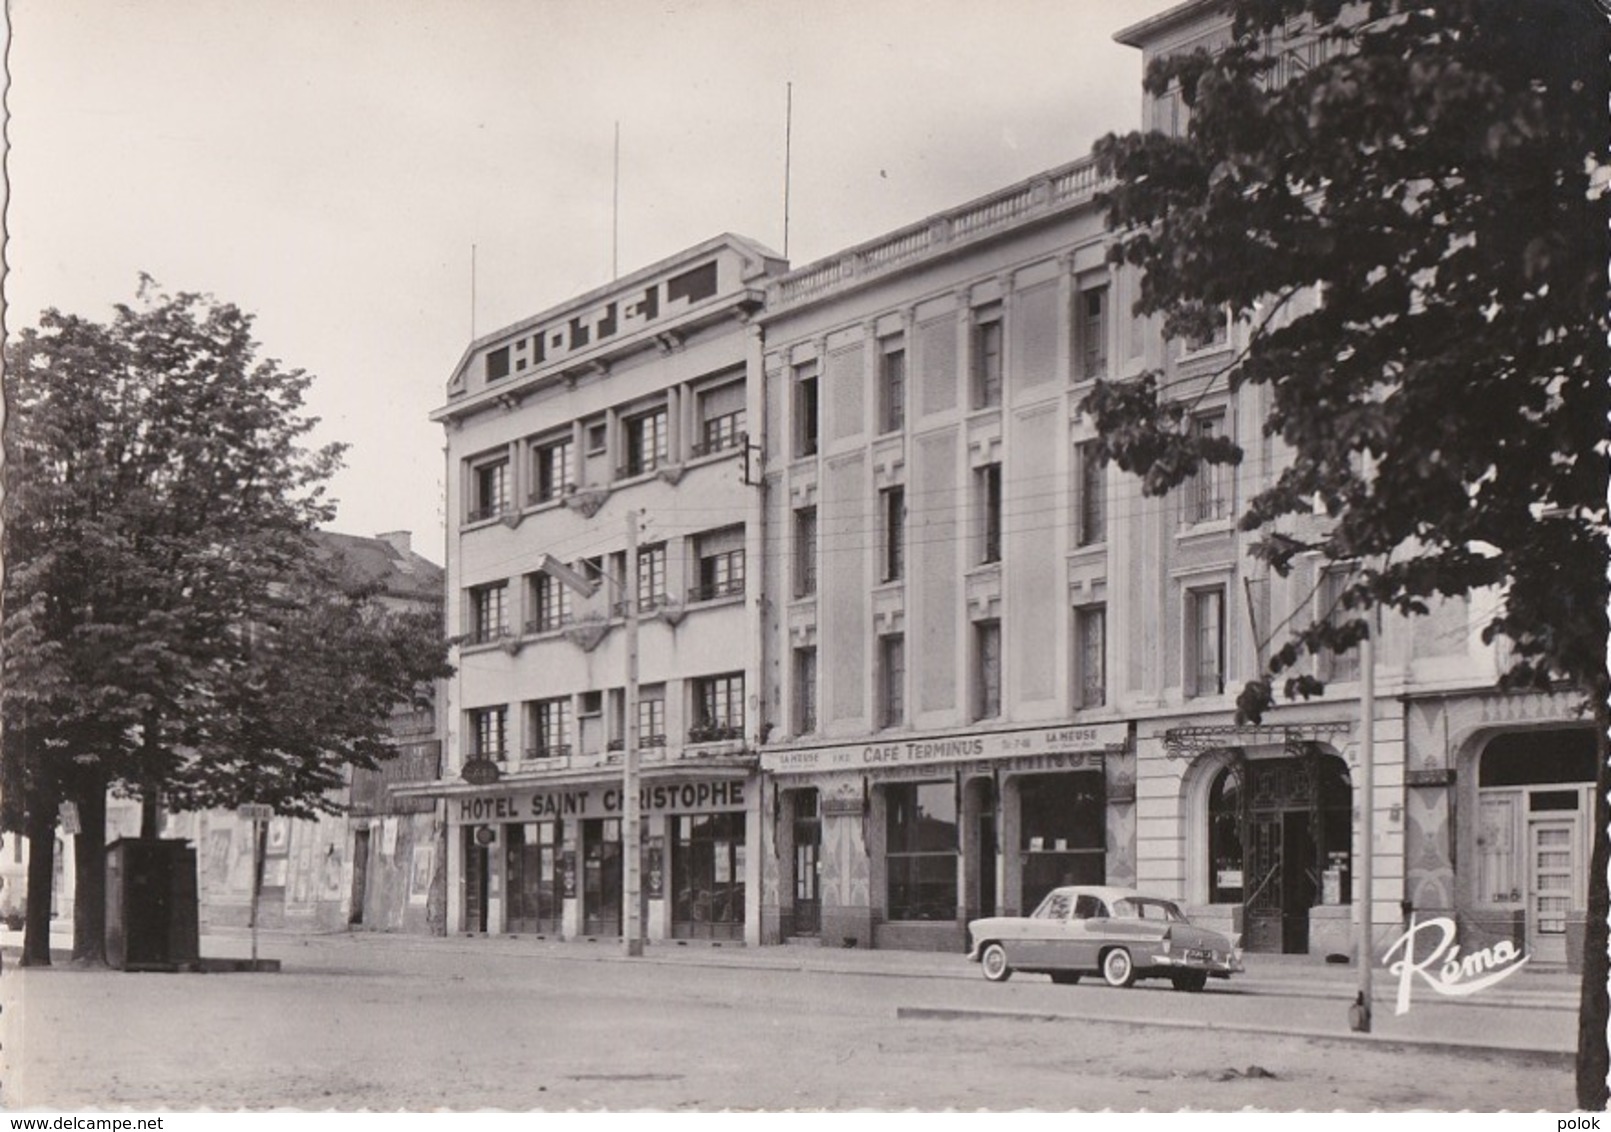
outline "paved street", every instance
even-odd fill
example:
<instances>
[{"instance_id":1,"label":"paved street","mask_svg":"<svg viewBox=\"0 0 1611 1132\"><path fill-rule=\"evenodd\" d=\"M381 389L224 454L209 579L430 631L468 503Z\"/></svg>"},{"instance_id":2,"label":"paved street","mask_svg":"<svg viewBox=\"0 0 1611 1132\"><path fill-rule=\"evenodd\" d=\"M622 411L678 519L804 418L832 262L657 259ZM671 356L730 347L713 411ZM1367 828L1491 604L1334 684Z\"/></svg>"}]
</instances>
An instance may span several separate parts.
<instances>
[{"instance_id":1,"label":"paved street","mask_svg":"<svg viewBox=\"0 0 1611 1132\"><path fill-rule=\"evenodd\" d=\"M1352 972L1254 957L1248 978L1189 996L1157 983L1122 992L1099 986L1058 987L1035 975L990 985L960 956L770 948L651 947L644 960L624 960L614 945L499 939L266 935L261 952L284 963L280 974L177 975L17 969L9 946L3 985L6 1107L81 1107L538 1108L1213 1108L1558 1109L1571 1105L1572 979L1521 973L1482 1006L1418 997L1408 1016L1391 1016L1391 986L1379 989L1375 1033L1367 1040L1347 1031ZM245 936L207 936L203 951L211 957L247 954Z\"/></svg>"}]
</instances>

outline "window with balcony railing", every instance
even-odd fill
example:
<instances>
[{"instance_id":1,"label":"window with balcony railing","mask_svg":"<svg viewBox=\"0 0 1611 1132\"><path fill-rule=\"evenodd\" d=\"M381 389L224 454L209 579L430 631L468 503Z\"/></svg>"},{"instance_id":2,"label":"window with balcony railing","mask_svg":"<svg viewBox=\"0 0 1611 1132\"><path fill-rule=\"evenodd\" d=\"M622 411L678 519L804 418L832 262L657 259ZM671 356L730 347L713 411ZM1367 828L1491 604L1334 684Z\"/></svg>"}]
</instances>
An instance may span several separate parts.
<instances>
[{"instance_id":1,"label":"window with balcony railing","mask_svg":"<svg viewBox=\"0 0 1611 1132\"><path fill-rule=\"evenodd\" d=\"M495 642L507 635L506 605L507 583L499 582L487 585L472 587L469 593L470 634L472 643L478 644Z\"/></svg>"},{"instance_id":2,"label":"window with balcony railing","mask_svg":"<svg viewBox=\"0 0 1611 1132\"><path fill-rule=\"evenodd\" d=\"M507 735L507 707L498 706L471 710L468 714L472 756L502 763L507 757L506 739Z\"/></svg>"},{"instance_id":3,"label":"window with balcony railing","mask_svg":"<svg viewBox=\"0 0 1611 1132\"><path fill-rule=\"evenodd\" d=\"M744 679L742 673L730 673L700 678L693 681L693 701L695 721L689 732L689 741L696 743L742 738L744 726Z\"/></svg>"},{"instance_id":4,"label":"window with balcony railing","mask_svg":"<svg viewBox=\"0 0 1611 1132\"><path fill-rule=\"evenodd\" d=\"M695 455L704 455L739 446L742 442L746 426L745 400L746 394L744 383L740 380L705 390L698 395L700 430L699 439L693 447Z\"/></svg>"},{"instance_id":5,"label":"window with balcony railing","mask_svg":"<svg viewBox=\"0 0 1611 1132\"><path fill-rule=\"evenodd\" d=\"M573 445L568 437L563 439L536 445L533 449L533 483L530 501L538 503L559 499L573 490Z\"/></svg>"},{"instance_id":6,"label":"window with balcony railing","mask_svg":"<svg viewBox=\"0 0 1611 1132\"><path fill-rule=\"evenodd\" d=\"M745 591L745 568L744 527L737 526L701 535L696 541L697 569L698 582L690 591L690 601L709 601L725 597L742 595Z\"/></svg>"},{"instance_id":7,"label":"window with balcony railing","mask_svg":"<svg viewBox=\"0 0 1611 1132\"><path fill-rule=\"evenodd\" d=\"M572 619L572 595L569 588L548 574L538 573L530 576L533 615L526 624L526 631L535 633L555 631L570 623Z\"/></svg>"},{"instance_id":8,"label":"window with balcony railing","mask_svg":"<svg viewBox=\"0 0 1611 1132\"><path fill-rule=\"evenodd\" d=\"M663 542L639 548L637 566L638 601L640 610L651 610L666 603L666 546Z\"/></svg>"},{"instance_id":9,"label":"window with balcony railing","mask_svg":"<svg viewBox=\"0 0 1611 1132\"><path fill-rule=\"evenodd\" d=\"M651 472L667 463L668 450L667 411L662 408L649 413L627 418L625 422L625 464L618 470L622 476L632 476Z\"/></svg>"},{"instance_id":10,"label":"window with balcony railing","mask_svg":"<svg viewBox=\"0 0 1611 1132\"><path fill-rule=\"evenodd\" d=\"M466 517L468 522L477 522L502 515L508 504L509 465L507 459L498 459L478 464L471 469L470 492Z\"/></svg>"},{"instance_id":11,"label":"window with balcony railing","mask_svg":"<svg viewBox=\"0 0 1611 1132\"><path fill-rule=\"evenodd\" d=\"M636 742L639 748L647 749L660 748L667 746L666 727L666 706L664 698L664 686L640 689L641 698L637 701Z\"/></svg>"},{"instance_id":12,"label":"window with balcony railing","mask_svg":"<svg viewBox=\"0 0 1611 1132\"><path fill-rule=\"evenodd\" d=\"M536 701L533 705L532 730L537 744L527 752L529 757L538 759L563 757L571 754L571 705L569 697L559 697Z\"/></svg>"}]
</instances>

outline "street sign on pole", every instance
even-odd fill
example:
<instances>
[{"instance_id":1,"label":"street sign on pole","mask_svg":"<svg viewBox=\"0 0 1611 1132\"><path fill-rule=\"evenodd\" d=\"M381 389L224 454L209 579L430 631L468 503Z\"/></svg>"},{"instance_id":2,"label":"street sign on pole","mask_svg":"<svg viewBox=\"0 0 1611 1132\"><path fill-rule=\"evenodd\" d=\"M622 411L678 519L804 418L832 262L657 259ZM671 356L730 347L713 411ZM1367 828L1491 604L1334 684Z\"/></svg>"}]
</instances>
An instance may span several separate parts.
<instances>
[{"instance_id":1,"label":"street sign on pole","mask_svg":"<svg viewBox=\"0 0 1611 1132\"><path fill-rule=\"evenodd\" d=\"M253 858L250 915L249 921L251 930L251 969L255 972L258 968L258 919L263 863L263 844L266 832L266 823L274 817L274 810L271 804L257 803L245 803L238 806L237 814L240 819L252 821Z\"/></svg>"}]
</instances>

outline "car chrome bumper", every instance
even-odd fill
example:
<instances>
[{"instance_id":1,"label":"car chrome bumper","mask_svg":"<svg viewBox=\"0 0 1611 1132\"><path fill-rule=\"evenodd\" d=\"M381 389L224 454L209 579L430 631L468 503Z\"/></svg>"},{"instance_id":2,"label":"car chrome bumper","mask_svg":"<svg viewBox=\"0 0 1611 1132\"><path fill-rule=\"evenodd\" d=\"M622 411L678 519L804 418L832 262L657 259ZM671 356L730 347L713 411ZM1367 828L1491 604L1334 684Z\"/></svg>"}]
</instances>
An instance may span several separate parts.
<instances>
[{"instance_id":1,"label":"car chrome bumper","mask_svg":"<svg viewBox=\"0 0 1611 1132\"><path fill-rule=\"evenodd\" d=\"M1172 955L1154 955L1151 960L1151 966L1158 968L1165 968L1177 970L1194 970L1216 975L1226 975L1243 972L1243 967L1239 960L1233 957L1225 960L1195 961Z\"/></svg>"}]
</instances>

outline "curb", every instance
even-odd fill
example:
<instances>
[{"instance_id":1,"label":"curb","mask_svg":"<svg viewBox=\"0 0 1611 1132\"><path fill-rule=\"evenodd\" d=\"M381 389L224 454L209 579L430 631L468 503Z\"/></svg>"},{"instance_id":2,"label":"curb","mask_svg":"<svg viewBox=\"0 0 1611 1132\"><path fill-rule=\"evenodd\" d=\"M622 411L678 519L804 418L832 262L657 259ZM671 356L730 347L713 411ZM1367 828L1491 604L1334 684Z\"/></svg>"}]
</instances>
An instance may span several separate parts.
<instances>
[{"instance_id":1,"label":"curb","mask_svg":"<svg viewBox=\"0 0 1611 1132\"><path fill-rule=\"evenodd\" d=\"M1370 1045L1385 1049L1408 1048L1466 1054L1475 1053L1498 1054L1556 1067L1572 1068L1575 1064L1575 1051L1522 1045L1397 1035L1389 1036L1294 1027L1282 1027L1181 1019L1146 1018L1036 1011L989 1010L965 1008L911 1006L896 1008L896 1020L1010 1020L1048 1022L1070 1022L1153 1027L1299 1038Z\"/></svg>"},{"instance_id":2,"label":"curb","mask_svg":"<svg viewBox=\"0 0 1611 1132\"><path fill-rule=\"evenodd\" d=\"M588 945L570 941L531 941L533 951L562 961L583 962L648 961L664 966L765 970L851 976L962 980L978 977L974 968L941 969L922 966L861 965L825 959L814 962L802 955L780 953L783 949L715 948L650 945L642 956L628 961L610 942ZM1210 993L1331 1000L1352 1000L1358 984L1334 975L1301 981L1284 972L1241 977L1229 981L1229 988ZM1475 1006L1574 1012L1580 1008L1578 991L1540 988L1529 993L1495 989L1478 1000L1449 999L1447 1005ZM474 953L481 941L520 945L520 937L416 937L386 935L387 944L421 950L451 948L461 953ZM363 946L368 940L350 933L330 933L313 938Z\"/></svg>"},{"instance_id":3,"label":"curb","mask_svg":"<svg viewBox=\"0 0 1611 1132\"><path fill-rule=\"evenodd\" d=\"M276 943L326 944L367 950L371 944L417 951L449 950L472 955L488 942L504 944L496 954L532 953L567 962L648 962L663 966L784 971L840 976L965 980L978 977L973 968L938 968L921 965L897 966L893 963L864 966L823 957L816 961L808 954L784 954L781 949L718 948L650 946L641 957L627 959L612 942L587 945L572 941L543 941L513 937L413 936L341 932L311 934L276 932ZM1244 975L1209 993L1262 997L1351 1000L1357 988L1355 982L1332 975L1303 980L1294 978L1291 972L1272 972L1267 975ZM1496 988L1478 1000L1452 999L1447 1004L1576 1013L1580 1006L1578 990L1544 988L1522 992ZM71 952L52 947L52 964L68 964ZM245 937L245 932L213 931L214 942ZM8 944L3 949L7 966L14 965L21 949ZM203 959L206 965L237 962L231 959ZM289 971L298 965L293 958Z\"/></svg>"}]
</instances>

